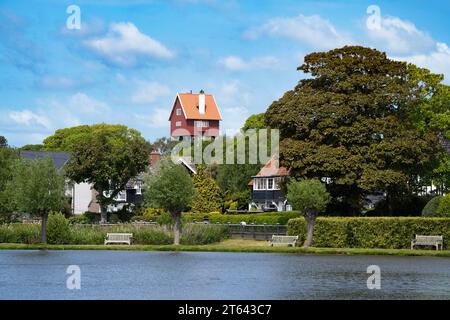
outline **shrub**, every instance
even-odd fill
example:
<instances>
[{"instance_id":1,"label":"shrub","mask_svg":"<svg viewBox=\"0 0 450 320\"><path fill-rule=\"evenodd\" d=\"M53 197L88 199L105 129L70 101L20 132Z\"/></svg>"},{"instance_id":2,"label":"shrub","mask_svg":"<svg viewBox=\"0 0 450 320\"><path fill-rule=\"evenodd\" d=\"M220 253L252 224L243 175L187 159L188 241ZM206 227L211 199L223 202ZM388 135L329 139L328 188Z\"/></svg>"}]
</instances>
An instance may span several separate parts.
<instances>
[{"instance_id":1,"label":"shrub","mask_svg":"<svg viewBox=\"0 0 450 320\"><path fill-rule=\"evenodd\" d=\"M147 217L152 217L160 215L166 212L164 211L166 210L159 208L146 208L142 216Z\"/></svg>"},{"instance_id":2,"label":"shrub","mask_svg":"<svg viewBox=\"0 0 450 320\"><path fill-rule=\"evenodd\" d=\"M57 212L59 213L50 213L48 218L47 229L47 239L48 243L53 244L65 244L70 242L71 233L69 220L65 218L64 214Z\"/></svg>"},{"instance_id":3,"label":"shrub","mask_svg":"<svg viewBox=\"0 0 450 320\"><path fill-rule=\"evenodd\" d=\"M100 214L92 212L86 212L80 215L72 216L69 220L71 224L91 224L98 223L100 220Z\"/></svg>"},{"instance_id":4,"label":"shrub","mask_svg":"<svg viewBox=\"0 0 450 320\"><path fill-rule=\"evenodd\" d=\"M181 243L187 245L202 245L221 241L229 237L229 231L227 226L209 225L199 225L187 224L182 230Z\"/></svg>"},{"instance_id":5,"label":"shrub","mask_svg":"<svg viewBox=\"0 0 450 320\"><path fill-rule=\"evenodd\" d=\"M71 244L78 244L82 245L93 244L103 244L106 233L100 230L87 226L71 226Z\"/></svg>"},{"instance_id":6,"label":"shrub","mask_svg":"<svg viewBox=\"0 0 450 320\"><path fill-rule=\"evenodd\" d=\"M440 199L438 208L436 214L437 216L446 217L450 217L450 194L447 194Z\"/></svg>"},{"instance_id":7,"label":"shrub","mask_svg":"<svg viewBox=\"0 0 450 320\"><path fill-rule=\"evenodd\" d=\"M137 244L160 245L164 245L173 243L173 236L171 231L164 227L158 226L152 226L147 228L135 229L133 232L133 242Z\"/></svg>"},{"instance_id":8,"label":"shrub","mask_svg":"<svg viewBox=\"0 0 450 320\"><path fill-rule=\"evenodd\" d=\"M410 243L416 234L425 235L443 235L444 239L444 247L449 248L447 243L450 238L450 219L446 218L401 217L319 217L317 219L314 231L314 245L318 247L331 247L342 248L346 247L355 248L378 248L395 249L410 248ZM288 235L298 235L299 239L298 243L302 243L306 235L306 224L304 219L291 219L288 224Z\"/></svg>"},{"instance_id":9,"label":"shrub","mask_svg":"<svg viewBox=\"0 0 450 320\"><path fill-rule=\"evenodd\" d=\"M437 197L433 197L425 206L422 211L422 216L429 217L436 216L438 211L440 201L442 197L440 196L435 196Z\"/></svg>"},{"instance_id":10,"label":"shrub","mask_svg":"<svg viewBox=\"0 0 450 320\"><path fill-rule=\"evenodd\" d=\"M269 212L265 213L245 214L228 214L230 215L222 214L218 215L202 214L195 214L189 213L183 214L183 220L186 222L191 222L194 220L201 221L205 218L209 219L209 223L221 223L225 224L229 223L234 224L238 224L243 221L249 224L251 223L258 224L287 224L289 219L301 217L303 215L297 211L287 211L285 212Z\"/></svg>"},{"instance_id":11,"label":"shrub","mask_svg":"<svg viewBox=\"0 0 450 320\"><path fill-rule=\"evenodd\" d=\"M34 224L27 224L16 223L12 224L6 224L0 225L0 243L18 243L33 244L40 243L40 225Z\"/></svg>"}]
</instances>

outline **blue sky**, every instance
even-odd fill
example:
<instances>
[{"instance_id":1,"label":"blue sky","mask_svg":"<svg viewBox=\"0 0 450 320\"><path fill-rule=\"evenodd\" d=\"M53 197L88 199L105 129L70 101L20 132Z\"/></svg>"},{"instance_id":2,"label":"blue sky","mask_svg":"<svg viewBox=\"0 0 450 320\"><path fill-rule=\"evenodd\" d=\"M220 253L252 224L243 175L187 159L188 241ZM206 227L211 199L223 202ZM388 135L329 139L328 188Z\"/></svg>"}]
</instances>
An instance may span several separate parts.
<instances>
[{"instance_id":1,"label":"blue sky","mask_svg":"<svg viewBox=\"0 0 450 320\"><path fill-rule=\"evenodd\" d=\"M305 76L296 70L307 53L328 50L348 44L358 44L373 47L387 52L391 58L412 62L446 76L445 82L449 85L450 73L450 3L446 1L389 1L261 0L174 0L170 1L118 0L67 1L53 0L42 1L0 0L0 135L6 136L11 145L18 146L30 143L39 143L58 128L103 122L125 124L141 131L147 140L169 135L168 116L177 92L198 91L202 89L215 95L223 116L222 129L230 133L239 129L249 115L265 111L268 106ZM70 30L66 27L67 7L74 4L81 9L81 30ZM375 28L371 23L375 11L367 12L369 5L376 5L381 12Z\"/></svg>"}]
</instances>

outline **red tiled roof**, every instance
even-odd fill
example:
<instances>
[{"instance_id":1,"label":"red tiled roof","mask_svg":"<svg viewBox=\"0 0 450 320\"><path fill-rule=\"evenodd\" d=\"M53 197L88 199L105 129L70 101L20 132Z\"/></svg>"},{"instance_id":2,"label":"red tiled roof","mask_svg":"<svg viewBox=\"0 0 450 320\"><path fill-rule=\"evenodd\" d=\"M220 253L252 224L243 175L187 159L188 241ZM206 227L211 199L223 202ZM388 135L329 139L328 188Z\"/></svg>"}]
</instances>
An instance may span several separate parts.
<instances>
[{"instance_id":1,"label":"red tiled roof","mask_svg":"<svg viewBox=\"0 0 450 320\"><path fill-rule=\"evenodd\" d=\"M179 93L178 96L180 100L186 119L207 120L222 120L221 115L217 105L213 96L209 94L205 94L205 114L200 114L198 109L199 101L199 94L187 93Z\"/></svg>"},{"instance_id":2,"label":"red tiled roof","mask_svg":"<svg viewBox=\"0 0 450 320\"><path fill-rule=\"evenodd\" d=\"M290 170L285 167L281 167L279 166L279 162L277 157L273 156L260 170L256 175L255 177L275 177L279 176L281 177L285 176L289 176L290 172ZM253 185L253 179L248 183L249 186Z\"/></svg>"}]
</instances>

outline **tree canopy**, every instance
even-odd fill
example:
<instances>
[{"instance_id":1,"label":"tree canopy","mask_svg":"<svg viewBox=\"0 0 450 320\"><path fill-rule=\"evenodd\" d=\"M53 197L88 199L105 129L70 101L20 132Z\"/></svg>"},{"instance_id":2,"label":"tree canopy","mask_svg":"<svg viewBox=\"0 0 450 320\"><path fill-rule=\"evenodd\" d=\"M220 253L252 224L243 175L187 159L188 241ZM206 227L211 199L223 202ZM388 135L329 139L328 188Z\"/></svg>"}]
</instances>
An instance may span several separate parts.
<instances>
[{"instance_id":1,"label":"tree canopy","mask_svg":"<svg viewBox=\"0 0 450 320\"><path fill-rule=\"evenodd\" d=\"M406 63L388 59L386 54L373 49L357 46L347 46L326 52L313 53L306 56L304 63L298 69L312 76L300 81L298 85L269 107L266 113L266 121L269 126L280 130L280 155L281 165L290 167L294 176L301 178L327 178L329 190L346 212L355 213L360 212L364 194L376 192L386 192L390 201L392 195L408 189L408 184L412 177L423 174L432 166L437 148L437 138L427 127L417 131L417 123L413 114L421 100L419 88Z\"/></svg>"},{"instance_id":2,"label":"tree canopy","mask_svg":"<svg viewBox=\"0 0 450 320\"><path fill-rule=\"evenodd\" d=\"M46 219L50 211L61 211L67 206L67 199L65 195L65 179L62 173L57 170L51 158L43 160L17 160L13 166L12 177L6 184L5 193L9 199L8 206L11 211L26 213L42 217L41 230L41 241L46 244Z\"/></svg>"},{"instance_id":3,"label":"tree canopy","mask_svg":"<svg viewBox=\"0 0 450 320\"><path fill-rule=\"evenodd\" d=\"M218 186L216 182L213 178L208 175L207 168L203 165L199 165L197 168L197 172L192 178L194 187L196 191L196 194L192 204L192 211L195 212L200 213L221 212L222 206L222 199L220 191Z\"/></svg>"},{"instance_id":4,"label":"tree canopy","mask_svg":"<svg viewBox=\"0 0 450 320\"><path fill-rule=\"evenodd\" d=\"M255 129L260 129L265 128L267 127L265 121L265 113L258 113L260 114L255 114L250 116L246 121L243 127L242 126L242 130Z\"/></svg>"},{"instance_id":5,"label":"tree canopy","mask_svg":"<svg viewBox=\"0 0 450 320\"><path fill-rule=\"evenodd\" d=\"M180 243L181 225L181 213L191 207L193 199L195 195L195 189L191 177L182 165L176 165L166 160L159 167L156 171L150 173L146 179L145 184L145 200L150 207L159 208L163 208L169 212L175 222L174 227L174 244L178 245Z\"/></svg>"},{"instance_id":6,"label":"tree canopy","mask_svg":"<svg viewBox=\"0 0 450 320\"><path fill-rule=\"evenodd\" d=\"M112 127L108 126L98 125L94 131L89 134L82 134L83 138L79 139L81 136L75 135L76 139L69 139L70 143L74 143L75 140L80 140L69 148L73 148L71 158L66 167L66 173L69 178L78 183L85 182L91 183L96 191L98 192L97 199L102 210L102 220L106 219L106 206L116 203L114 199L120 192L124 190L128 181L144 171L148 165L150 150L147 144L138 131L122 126L117 125ZM71 145L63 143L65 147Z\"/></svg>"}]
</instances>

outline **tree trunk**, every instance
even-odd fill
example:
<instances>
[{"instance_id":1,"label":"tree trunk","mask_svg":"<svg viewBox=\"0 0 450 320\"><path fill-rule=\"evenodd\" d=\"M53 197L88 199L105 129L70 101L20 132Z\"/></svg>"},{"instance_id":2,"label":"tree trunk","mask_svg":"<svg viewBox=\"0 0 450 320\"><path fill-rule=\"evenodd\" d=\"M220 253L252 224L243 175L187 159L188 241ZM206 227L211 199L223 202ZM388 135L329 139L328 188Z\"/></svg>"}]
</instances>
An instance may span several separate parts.
<instances>
[{"instance_id":1,"label":"tree trunk","mask_svg":"<svg viewBox=\"0 0 450 320\"><path fill-rule=\"evenodd\" d=\"M104 207L106 206L100 205L101 211L101 218L100 223L107 223L108 219L107 221L107 209Z\"/></svg>"},{"instance_id":2,"label":"tree trunk","mask_svg":"<svg viewBox=\"0 0 450 320\"><path fill-rule=\"evenodd\" d=\"M181 213L179 212L177 213L173 213L172 215L175 222L174 225L174 245L179 245L180 243L181 225Z\"/></svg>"},{"instance_id":3,"label":"tree trunk","mask_svg":"<svg viewBox=\"0 0 450 320\"><path fill-rule=\"evenodd\" d=\"M313 238L313 234L315 222L316 220L317 212L310 211L312 212L307 212L305 215L305 219L307 223L307 236L306 240L304 244L305 247L310 247L312 246Z\"/></svg>"},{"instance_id":4,"label":"tree trunk","mask_svg":"<svg viewBox=\"0 0 450 320\"><path fill-rule=\"evenodd\" d=\"M41 243L46 244L47 244L47 240L46 229L47 225L48 213L43 213L41 216Z\"/></svg>"}]
</instances>

